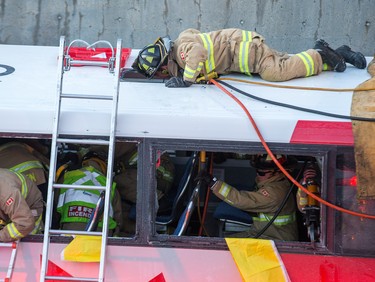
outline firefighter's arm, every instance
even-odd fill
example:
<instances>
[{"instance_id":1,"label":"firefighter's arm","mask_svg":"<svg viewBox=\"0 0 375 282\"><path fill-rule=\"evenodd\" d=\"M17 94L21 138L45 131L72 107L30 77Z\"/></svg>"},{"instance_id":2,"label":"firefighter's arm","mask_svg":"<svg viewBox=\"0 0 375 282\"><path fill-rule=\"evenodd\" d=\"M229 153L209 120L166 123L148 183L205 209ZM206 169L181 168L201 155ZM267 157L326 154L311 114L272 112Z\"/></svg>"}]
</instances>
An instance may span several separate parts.
<instances>
[{"instance_id":1,"label":"firefighter's arm","mask_svg":"<svg viewBox=\"0 0 375 282\"><path fill-rule=\"evenodd\" d=\"M246 191L240 191L221 181L217 181L211 188L214 194L219 198L229 204L235 207L248 212L270 212L270 206L278 206L275 204L278 200L274 196L265 189L262 189L256 192Z\"/></svg>"},{"instance_id":2,"label":"firefighter's arm","mask_svg":"<svg viewBox=\"0 0 375 282\"><path fill-rule=\"evenodd\" d=\"M180 50L181 56L184 56L183 60L185 64L183 68L182 78L177 76L171 78L165 83L166 87L172 88L187 87L191 86L196 80L201 73L205 62L207 58L207 50L200 44L194 42L190 42L181 46Z\"/></svg>"},{"instance_id":3,"label":"firefighter's arm","mask_svg":"<svg viewBox=\"0 0 375 282\"><path fill-rule=\"evenodd\" d=\"M22 196L19 190L14 189L14 191L5 197L1 202L3 212L9 217L9 222L0 232L0 241L5 242L9 242L21 239L30 233L34 229L35 223L35 219L33 214L28 205Z\"/></svg>"}]
</instances>

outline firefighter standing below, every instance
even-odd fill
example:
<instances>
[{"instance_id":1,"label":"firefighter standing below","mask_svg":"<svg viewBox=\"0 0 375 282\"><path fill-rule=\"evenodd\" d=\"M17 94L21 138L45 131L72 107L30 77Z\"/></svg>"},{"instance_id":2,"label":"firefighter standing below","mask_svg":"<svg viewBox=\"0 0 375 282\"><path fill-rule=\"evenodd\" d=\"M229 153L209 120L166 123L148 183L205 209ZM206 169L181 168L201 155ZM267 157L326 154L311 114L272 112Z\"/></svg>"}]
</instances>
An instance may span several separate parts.
<instances>
[{"instance_id":1,"label":"firefighter standing below","mask_svg":"<svg viewBox=\"0 0 375 282\"><path fill-rule=\"evenodd\" d=\"M5 242L9 242L18 240L30 234L38 234L42 228L43 201L41 193L33 181L27 177L24 177L22 174L5 169L0 168L0 241Z\"/></svg>"},{"instance_id":2,"label":"firefighter standing below","mask_svg":"<svg viewBox=\"0 0 375 282\"><path fill-rule=\"evenodd\" d=\"M324 40L318 40L313 48L292 56L272 49L266 45L264 37L256 32L230 28L206 33L202 33L195 29L187 29L180 34L176 41L172 42L168 37L160 38L153 44L147 46L141 50L133 65L136 70L149 78L153 77L157 71L165 66L172 77L166 83L166 87L187 87L203 78L207 81L216 74L226 74L234 72L246 74L259 74L262 79L269 81L285 81L296 78L317 75L324 70L330 70L342 72L346 69L346 61L363 70L366 66L366 59L361 53L352 51L350 47L344 45L335 50L331 49Z\"/></svg>"},{"instance_id":3,"label":"firefighter standing below","mask_svg":"<svg viewBox=\"0 0 375 282\"><path fill-rule=\"evenodd\" d=\"M257 170L257 175L255 180L256 186L255 191L240 191L222 181L214 179L210 185L213 192L217 197L229 204L246 212L257 213L258 217L253 217L253 224L248 231L235 234L234 237L255 237L268 223L273 218L274 214L280 207L291 186L288 180L268 155L258 155L252 163L252 166ZM296 218L296 206L294 198L290 196L279 214L270 226L264 232L259 238L280 240L293 241L298 240L298 230ZM277 155L278 161L282 164L284 168L291 169L296 163L293 158L282 155Z\"/></svg>"}]
</instances>

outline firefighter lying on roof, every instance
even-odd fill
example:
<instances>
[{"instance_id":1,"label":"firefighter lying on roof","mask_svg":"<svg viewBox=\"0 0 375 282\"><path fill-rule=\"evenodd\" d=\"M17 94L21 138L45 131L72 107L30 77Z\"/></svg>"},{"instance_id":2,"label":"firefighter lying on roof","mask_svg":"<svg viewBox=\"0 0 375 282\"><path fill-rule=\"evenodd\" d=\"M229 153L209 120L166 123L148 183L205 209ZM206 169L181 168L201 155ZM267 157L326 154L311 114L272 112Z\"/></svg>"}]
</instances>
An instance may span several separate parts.
<instances>
[{"instance_id":1,"label":"firefighter lying on roof","mask_svg":"<svg viewBox=\"0 0 375 282\"><path fill-rule=\"evenodd\" d=\"M42 227L43 200L42 195L34 182L30 179L17 172L13 172L9 170L0 168L0 219L1 223L0 238L0 242L7 242L19 240L29 234L35 234L39 233Z\"/></svg>"},{"instance_id":2,"label":"firefighter lying on roof","mask_svg":"<svg viewBox=\"0 0 375 282\"><path fill-rule=\"evenodd\" d=\"M154 43L143 48L133 64L133 68L148 78L152 78L158 70L166 69L172 77L166 82L166 87L187 87L202 79L207 80L214 78L216 74L227 74L233 72L248 74L259 74L262 79L269 81L285 81L296 78L317 75L324 70L330 70L342 72L346 69L346 61L363 70L366 66L366 59L361 53L352 51L350 47L344 45L335 50L331 49L324 40L318 40L313 48L292 56L272 49L264 43L264 37L256 32L232 28L204 33L194 29L188 29L182 32L176 40L172 43L169 37L159 38Z\"/></svg>"}]
</instances>

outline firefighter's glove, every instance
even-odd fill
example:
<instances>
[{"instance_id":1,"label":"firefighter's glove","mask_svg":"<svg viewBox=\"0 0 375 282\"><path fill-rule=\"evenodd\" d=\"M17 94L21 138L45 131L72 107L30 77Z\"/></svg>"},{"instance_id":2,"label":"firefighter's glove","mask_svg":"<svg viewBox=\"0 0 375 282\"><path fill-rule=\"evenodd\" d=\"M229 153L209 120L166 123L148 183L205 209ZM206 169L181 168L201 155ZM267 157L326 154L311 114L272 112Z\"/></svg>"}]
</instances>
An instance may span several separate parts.
<instances>
[{"instance_id":1,"label":"firefighter's glove","mask_svg":"<svg viewBox=\"0 0 375 282\"><path fill-rule=\"evenodd\" d=\"M210 188L216 183L217 179L207 172L205 171L201 171L197 174L199 175L193 180L201 182L206 186L210 187Z\"/></svg>"},{"instance_id":2,"label":"firefighter's glove","mask_svg":"<svg viewBox=\"0 0 375 282\"><path fill-rule=\"evenodd\" d=\"M165 86L169 88L177 88L188 87L192 85L192 83L190 82L184 81L183 78L179 77L171 77L170 79L165 82Z\"/></svg>"},{"instance_id":3,"label":"firefighter's glove","mask_svg":"<svg viewBox=\"0 0 375 282\"><path fill-rule=\"evenodd\" d=\"M312 168L308 168L306 169L305 170L303 176L303 180L302 184L305 185L308 179L315 179L317 175L316 171L314 171L316 170Z\"/></svg>"}]
</instances>

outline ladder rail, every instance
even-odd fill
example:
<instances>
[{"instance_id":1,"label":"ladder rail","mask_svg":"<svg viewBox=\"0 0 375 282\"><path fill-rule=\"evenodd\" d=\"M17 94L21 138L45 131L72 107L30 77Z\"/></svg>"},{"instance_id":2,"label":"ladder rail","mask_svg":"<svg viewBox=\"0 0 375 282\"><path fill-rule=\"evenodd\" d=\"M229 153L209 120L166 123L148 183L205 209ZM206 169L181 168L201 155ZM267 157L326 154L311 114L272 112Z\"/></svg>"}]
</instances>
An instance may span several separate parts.
<instances>
[{"instance_id":1,"label":"ladder rail","mask_svg":"<svg viewBox=\"0 0 375 282\"><path fill-rule=\"evenodd\" d=\"M110 73L114 78L113 92L112 97L102 95L97 97L89 95L77 94L77 98L72 94L62 93L63 77L64 71L69 71L64 67L65 53L65 37L61 35L60 40L57 86L56 108L53 123L50 168L48 183L48 187L46 211L46 222L43 242L42 259L40 277L41 282L52 279L56 280L85 281L104 281L106 260L106 255L107 247L111 193L113 181L114 153L117 119L120 79L122 40L117 39L117 48L114 71ZM52 235L80 235L101 236L101 249L98 276L98 278L77 278L47 275L48 267L49 250ZM102 231L98 232L69 230L55 230L51 229L55 190L63 188L74 189L101 190L105 190L105 194ZM101 186L69 185L55 183L58 149L58 144L65 143L69 143L95 145L104 145L108 146L108 154L106 178L107 179L105 187ZM59 133L59 120L61 113L61 98L97 99L112 100L112 105L109 134L105 140L101 139L91 139L87 138L83 139L78 135L67 138L60 138Z\"/></svg>"},{"instance_id":2,"label":"ladder rail","mask_svg":"<svg viewBox=\"0 0 375 282\"><path fill-rule=\"evenodd\" d=\"M112 105L111 118L110 141L108 150L107 171L107 177L105 198L104 203L103 226L103 233L101 246L101 250L99 272L99 281L104 281L105 269L105 261L107 250L108 225L109 217L110 193L112 186L113 173L114 157L115 137L116 133L117 117L118 108L119 90L120 64L122 45L121 39L117 39L117 49L115 66L114 81L114 94L113 101Z\"/></svg>"},{"instance_id":3,"label":"ladder rail","mask_svg":"<svg viewBox=\"0 0 375 282\"><path fill-rule=\"evenodd\" d=\"M46 205L45 226L43 242L42 255L42 259L40 275L40 281L44 282L47 272L48 257L50 240L50 232L52 220L53 204L54 195L53 186L55 176L57 157L57 148L56 146L58 134L59 121L59 117L61 108L61 99L60 94L62 91L62 87L64 67L64 56L65 36L60 36L60 43L58 59L57 84L56 94L55 109L52 132L52 138L50 160L50 169L48 181L47 201Z\"/></svg>"},{"instance_id":4,"label":"ladder rail","mask_svg":"<svg viewBox=\"0 0 375 282\"><path fill-rule=\"evenodd\" d=\"M18 244L20 242L16 241L15 242L7 243L0 243L0 247L11 247L12 249L9 264L6 275L4 279L0 279L0 282L6 282L10 281L12 277L15 264L15 262L17 254Z\"/></svg>"}]
</instances>

